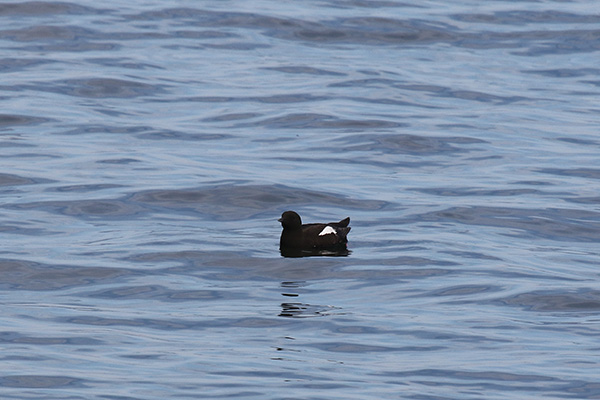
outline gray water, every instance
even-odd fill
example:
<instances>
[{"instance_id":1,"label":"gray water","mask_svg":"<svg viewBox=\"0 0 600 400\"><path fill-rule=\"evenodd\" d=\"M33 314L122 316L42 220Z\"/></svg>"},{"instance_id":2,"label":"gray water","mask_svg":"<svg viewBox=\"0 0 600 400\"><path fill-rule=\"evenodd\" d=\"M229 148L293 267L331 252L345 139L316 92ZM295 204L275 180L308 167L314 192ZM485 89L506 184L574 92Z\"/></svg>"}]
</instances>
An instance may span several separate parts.
<instances>
[{"instance_id":1,"label":"gray water","mask_svg":"<svg viewBox=\"0 0 600 400\"><path fill-rule=\"evenodd\" d=\"M600 245L600 116L600 10L596 1L259 1L85 1L0 3L0 303L0 398L5 399L589 399L600 398ZM280 214L290 209L298 211L306 222L326 222L351 216L348 257L283 258L278 251Z\"/></svg>"}]
</instances>

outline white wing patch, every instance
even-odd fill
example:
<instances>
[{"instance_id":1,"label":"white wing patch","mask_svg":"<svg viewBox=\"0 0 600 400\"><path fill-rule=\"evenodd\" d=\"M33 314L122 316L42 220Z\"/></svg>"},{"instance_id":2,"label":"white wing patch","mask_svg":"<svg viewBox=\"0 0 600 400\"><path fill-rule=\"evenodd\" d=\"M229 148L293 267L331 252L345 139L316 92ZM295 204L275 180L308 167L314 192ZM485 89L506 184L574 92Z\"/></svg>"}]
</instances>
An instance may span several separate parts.
<instances>
[{"instance_id":1,"label":"white wing patch","mask_svg":"<svg viewBox=\"0 0 600 400\"><path fill-rule=\"evenodd\" d=\"M319 236L321 236L329 234L335 234L337 233L335 229L334 228L330 226L326 226L319 234Z\"/></svg>"}]
</instances>

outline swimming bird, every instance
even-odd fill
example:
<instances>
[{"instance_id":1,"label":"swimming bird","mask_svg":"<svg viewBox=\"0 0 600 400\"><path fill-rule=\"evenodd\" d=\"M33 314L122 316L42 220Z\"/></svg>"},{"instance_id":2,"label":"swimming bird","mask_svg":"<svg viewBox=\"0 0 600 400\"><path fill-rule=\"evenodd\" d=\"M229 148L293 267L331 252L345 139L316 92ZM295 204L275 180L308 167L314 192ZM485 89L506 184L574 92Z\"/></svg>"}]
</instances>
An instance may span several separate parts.
<instances>
[{"instance_id":1,"label":"swimming bird","mask_svg":"<svg viewBox=\"0 0 600 400\"><path fill-rule=\"evenodd\" d=\"M350 221L349 217L345 218L338 222L302 224L300 216L295 211L285 211L278 221L281 222L283 229L280 239L280 249L285 256L284 251L288 253L295 250L312 252L322 250L345 251L345 255L349 254L346 248L347 240L347 235L351 229L348 225ZM323 255L333 255L331 254L320 254Z\"/></svg>"}]
</instances>

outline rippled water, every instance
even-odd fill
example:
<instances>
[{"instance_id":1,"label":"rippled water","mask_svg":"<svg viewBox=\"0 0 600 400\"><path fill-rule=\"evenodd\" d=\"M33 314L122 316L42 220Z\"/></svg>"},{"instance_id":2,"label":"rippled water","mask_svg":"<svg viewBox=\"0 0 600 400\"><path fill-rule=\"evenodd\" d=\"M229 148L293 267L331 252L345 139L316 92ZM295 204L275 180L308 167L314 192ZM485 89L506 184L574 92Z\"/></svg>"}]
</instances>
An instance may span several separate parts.
<instances>
[{"instance_id":1,"label":"rippled water","mask_svg":"<svg viewBox=\"0 0 600 400\"><path fill-rule=\"evenodd\" d=\"M0 396L4 399L173 399L192 398L289 399L590 399L599 397L600 271L599 75L600 17L595 1L481 2L324 0L295 2L113 1L0 3L0 194L0 297L2 305ZM278 251L280 213L292 208L309 223L352 217L348 257L282 258Z\"/></svg>"}]
</instances>

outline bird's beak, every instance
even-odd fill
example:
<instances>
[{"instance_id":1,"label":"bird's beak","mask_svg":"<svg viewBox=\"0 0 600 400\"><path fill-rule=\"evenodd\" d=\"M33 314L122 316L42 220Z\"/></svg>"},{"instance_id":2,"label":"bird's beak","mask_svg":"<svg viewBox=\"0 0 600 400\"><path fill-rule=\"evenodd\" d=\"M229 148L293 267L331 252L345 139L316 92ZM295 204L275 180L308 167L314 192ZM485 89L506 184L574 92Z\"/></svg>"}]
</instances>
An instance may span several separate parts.
<instances>
[{"instance_id":1,"label":"bird's beak","mask_svg":"<svg viewBox=\"0 0 600 400\"><path fill-rule=\"evenodd\" d=\"M281 218L276 221L281 222L282 222L282 218Z\"/></svg>"}]
</instances>

